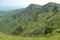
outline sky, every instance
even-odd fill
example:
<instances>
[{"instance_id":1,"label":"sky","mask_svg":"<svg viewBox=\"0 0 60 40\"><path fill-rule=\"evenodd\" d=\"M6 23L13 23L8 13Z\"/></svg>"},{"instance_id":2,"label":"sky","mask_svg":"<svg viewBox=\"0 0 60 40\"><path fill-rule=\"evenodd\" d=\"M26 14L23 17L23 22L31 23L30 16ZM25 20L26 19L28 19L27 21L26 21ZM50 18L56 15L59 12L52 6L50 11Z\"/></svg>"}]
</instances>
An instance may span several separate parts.
<instances>
[{"instance_id":1,"label":"sky","mask_svg":"<svg viewBox=\"0 0 60 40\"><path fill-rule=\"evenodd\" d=\"M22 8L26 7L31 4L35 4L44 5L48 3L48 2L52 2L60 4L60 0L0 0L0 6L1 10L3 8L11 8L9 7L16 8Z\"/></svg>"}]
</instances>

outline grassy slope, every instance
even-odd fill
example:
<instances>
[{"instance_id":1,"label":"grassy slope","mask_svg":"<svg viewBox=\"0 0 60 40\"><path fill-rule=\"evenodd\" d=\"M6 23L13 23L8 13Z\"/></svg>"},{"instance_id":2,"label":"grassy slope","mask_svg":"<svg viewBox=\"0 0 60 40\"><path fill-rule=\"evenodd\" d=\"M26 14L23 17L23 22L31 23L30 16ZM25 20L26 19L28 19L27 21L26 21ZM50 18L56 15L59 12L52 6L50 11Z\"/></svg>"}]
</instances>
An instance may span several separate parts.
<instances>
[{"instance_id":1,"label":"grassy slope","mask_svg":"<svg viewBox=\"0 0 60 40\"><path fill-rule=\"evenodd\" d=\"M5 34L0 32L0 40L59 40L60 39L60 35L54 35L48 38L47 37L43 38L45 37L37 38L32 38L26 37L14 36Z\"/></svg>"}]
</instances>

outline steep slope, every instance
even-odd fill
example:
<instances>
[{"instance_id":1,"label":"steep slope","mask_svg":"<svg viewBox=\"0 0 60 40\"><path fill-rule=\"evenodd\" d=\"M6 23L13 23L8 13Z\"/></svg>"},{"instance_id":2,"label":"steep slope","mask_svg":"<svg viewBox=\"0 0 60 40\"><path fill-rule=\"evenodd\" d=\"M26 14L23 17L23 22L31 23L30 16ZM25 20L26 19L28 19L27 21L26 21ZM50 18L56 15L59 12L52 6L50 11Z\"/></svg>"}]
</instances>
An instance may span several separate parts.
<instances>
[{"instance_id":1,"label":"steep slope","mask_svg":"<svg viewBox=\"0 0 60 40\"><path fill-rule=\"evenodd\" d=\"M60 11L60 8L59 8L60 7L59 4L55 4L55 3L48 3L48 4L41 7L38 12L36 11L33 15L35 16L30 18L34 19L30 21L30 23L29 24L27 23L28 25L25 28L23 27L21 28L23 32L24 31L24 32L21 33L19 28L21 27L21 26L19 28L17 28L17 34L19 34L24 36L36 36L39 35L39 36L42 35L43 36L43 35L46 35L46 34L51 33L56 29L52 22L51 22L51 25L49 21L46 21L53 17L53 16L57 14L60 13L59 11ZM25 25L26 23L23 22ZM53 28L52 25L54 26ZM24 20L25 22L27 22ZM29 12L29 13L32 14ZM28 16L26 17L27 18ZM27 14L25 16L27 15ZM31 22L31 21L33 21ZM24 30L24 29L26 29ZM48 31L48 30L50 30ZM46 9L47 9L47 10ZM45 10L46 10L46 11ZM51 11L50 11L51 10ZM28 12L28 11L27 11ZM37 13L36 12L37 12ZM36 14L35 13L36 13ZM35 14L35 15L34 15ZM52 19L53 20L53 19ZM59 20L59 19L58 19ZM28 21L29 22L29 21ZM44 25L43 24L44 24ZM51 26L51 27L50 27ZM58 27L57 28L58 28ZM18 30L19 30L19 31ZM15 32L14 32L15 33ZM20 32L20 33L19 32Z\"/></svg>"},{"instance_id":2,"label":"steep slope","mask_svg":"<svg viewBox=\"0 0 60 40\"><path fill-rule=\"evenodd\" d=\"M20 36L43 36L46 35L50 33L50 34L53 34L54 31L58 29L60 29L59 25L60 26L59 23L60 23L60 19L59 19L60 17L59 17L60 16L60 4L56 4L56 3L48 3L48 4L41 6L39 5L32 4L28 6L28 7L22 10L22 11L16 10L14 12L13 11L12 12L9 12L4 16L2 18L0 18L0 26L1 26L0 29L1 32L4 32L10 34L20 35ZM11 14L8 14L8 13L11 13ZM59 32L60 30L58 31ZM12 13L14 13L12 14Z\"/></svg>"}]
</instances>

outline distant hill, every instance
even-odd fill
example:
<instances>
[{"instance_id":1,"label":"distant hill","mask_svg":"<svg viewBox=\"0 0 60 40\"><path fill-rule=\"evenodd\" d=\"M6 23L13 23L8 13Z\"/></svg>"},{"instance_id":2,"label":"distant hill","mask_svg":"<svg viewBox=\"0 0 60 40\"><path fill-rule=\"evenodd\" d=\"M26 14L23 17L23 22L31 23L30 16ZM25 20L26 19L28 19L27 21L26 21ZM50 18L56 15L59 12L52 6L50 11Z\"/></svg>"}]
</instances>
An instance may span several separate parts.
<instances>
[{"instance_id":1,"label":"distant hill","mask_svg":"<svg viewBox=\"0 0 60 40\"><path fill-rule=\"evenodd\" d=\"M12 10L21 9L21 7L0 7L0 11L8 11Z\"/></svg>"},{"instance_id":2,"label":"distant hill","mask_svg":"<svg viewBox=\"0 0 60 40\"><path fill-rule=\"evenodd\" d=\"M58 4L50 2L50 3L47 4L42 6L40 5L32 4L27 7L23 9L13 10L14 11L9 11L1 18L0 19L0 31L6 33L14 35L25 36L33 37L34 35L34 37L38 36L38 37L42 36L53 35L55 33L59 34L60 32L59 28L60 30L60 4Z\"/></svg>"}]
</instances>

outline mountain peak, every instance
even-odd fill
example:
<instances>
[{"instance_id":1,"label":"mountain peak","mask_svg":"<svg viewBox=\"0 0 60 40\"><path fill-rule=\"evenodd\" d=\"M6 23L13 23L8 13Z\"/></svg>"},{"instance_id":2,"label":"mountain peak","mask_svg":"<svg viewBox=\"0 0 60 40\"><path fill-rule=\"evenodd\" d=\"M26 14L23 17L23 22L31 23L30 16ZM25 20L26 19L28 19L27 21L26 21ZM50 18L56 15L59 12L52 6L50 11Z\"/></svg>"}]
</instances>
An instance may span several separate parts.
<instances>
[{"instance_id":1,"label":"mountain peak","mask_svg":"<svg viewBox=\"0 0 60 40\"><path fill-rule=\"evenodd\" d=\"M39 6L41 5L35 4L31 4L27 7L32 7Z\"/></svg>"},{"instance_id":2,"label":"mountain peak","mask_svg":"<svg viewBox=\"0 0 60 40\"><path fill-rule=\"evenodd\" d=\"M37 5L35 4L29 4L32 5Z\"/></svg>"},{"instance_id":3,"label":"mountain peak","mask_svg":"<svg viewBox=\"0 0 60 40\"><path fill-rule=\"evenodd\" d=\"M58 5L58 3L50 2L46 4L50 5Z\"/></svg>"},{"instance_id":4,"label":"mountain peak","mask_svg":"<svg viewBox=\"0 0 60 40\"><path fill-rule=\"evenodd\" d=\"M49 2L49 4L56 4L53 2Z\"/></svg>"},{"instance_id":5,"label":"mountain peak","mask_svg":"<svg viewBox=\"0 0 60 40\"><path fill-rule=\"evenodd\" d=\"M33 5L37 5L39 4L30 4L30 6ZM39 6L40 6L41 5L39 5Z\"/></svg>"}]
</instances>

